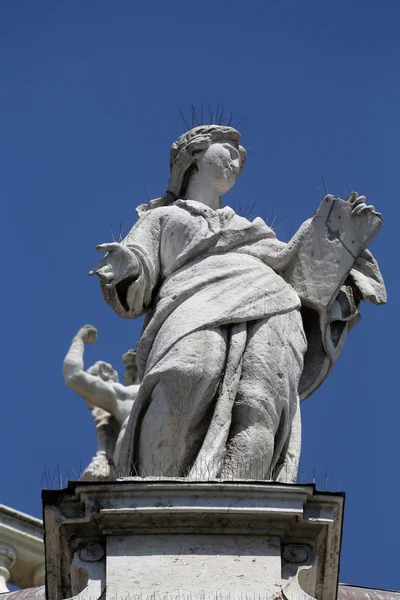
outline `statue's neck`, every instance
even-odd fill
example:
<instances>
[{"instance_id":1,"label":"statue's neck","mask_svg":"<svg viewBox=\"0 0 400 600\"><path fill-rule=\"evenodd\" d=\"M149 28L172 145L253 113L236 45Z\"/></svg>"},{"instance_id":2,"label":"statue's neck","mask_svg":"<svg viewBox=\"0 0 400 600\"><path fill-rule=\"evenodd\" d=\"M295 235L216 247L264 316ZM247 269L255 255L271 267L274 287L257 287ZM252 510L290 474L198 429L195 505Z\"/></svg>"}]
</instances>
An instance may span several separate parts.
<instances>
[{"instance_id":1,"label":"statue's neck","mask_svg":"<svg viewBox=\"0 0 400 600\"><path fill-rule=\"evenodd\" d=\"M214 210L220 209L221 205L221 200L219 194L209 186L204 185L204 181L197 177L193 176L190 181L184 199L189 200L194 200L202 203Z\"/></svg>"}]
</instances>

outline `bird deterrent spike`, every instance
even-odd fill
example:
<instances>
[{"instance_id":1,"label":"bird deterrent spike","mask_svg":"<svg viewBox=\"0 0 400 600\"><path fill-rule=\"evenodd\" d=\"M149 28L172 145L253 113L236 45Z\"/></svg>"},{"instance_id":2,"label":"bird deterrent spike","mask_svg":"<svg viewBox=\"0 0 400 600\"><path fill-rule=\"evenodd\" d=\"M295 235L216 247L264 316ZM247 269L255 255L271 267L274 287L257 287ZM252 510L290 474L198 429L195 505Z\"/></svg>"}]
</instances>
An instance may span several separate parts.
<instances>
[{"instance_id":1,"label":"bird deterrent spike","mask_svg":"<svg viewBox=\"0 0 400 600\"><path fill-rule=\"evenodd\" d=\"M188 123L181 109L179 111L179 115L181 119L189 131L190 128Z\"/></svg>"},{"instance_id":2,"label":"bird deterrent spike","mask_svg":"<svg viewBox=\"0 0 400 600\"><path fill-rule=\"evenodd\" d=\"M205 125L207 120L209 125L215 124L221 126L225 125L237 128L244 118L241 118L234 126L233 122L234 118L233 112L225 114L225 106L221 106L221 102L218 102L215 112L211 109L210 103L206 105L206 110L205 112L205 106L202 101L199 108L199 113L197 113L194 104L190 104L190 117L189 122L180 108L178 114L188 130L192 129L197 126ZM206 117L206 112L209 114Z\"/></svg>"},{"instance_id":3,"label":"bird deterrent spike","mask_svg":"<svg viewBox=\"0 0 400 600\"><path fill-rule=\"evenodd\" d=\"M324 187L326 196L328 194L328 190L326 182L323 175L321 175L321 177Z\"/></svg>"},{"instance_id":4,"label":"bird deterrent spike","mask_svg":"<svg viewBox=\"0 0 400 600\"><path fill-rule=\"evenodd\" d=\"M220 102L218 102L215 116L215 123L218 124L218 120L219 110Z\"/></svg>"},{"instance_id":5,"label":"bird deterrent spike","mask_svg":"<svg viewBox=\"0 0 400 600\"><path fill-rule=\"evenodd\" d=\"M192 128L199 124L198 121L197 115L193 104L191 105L192 119Z\"/></svg>"}]
</instances>

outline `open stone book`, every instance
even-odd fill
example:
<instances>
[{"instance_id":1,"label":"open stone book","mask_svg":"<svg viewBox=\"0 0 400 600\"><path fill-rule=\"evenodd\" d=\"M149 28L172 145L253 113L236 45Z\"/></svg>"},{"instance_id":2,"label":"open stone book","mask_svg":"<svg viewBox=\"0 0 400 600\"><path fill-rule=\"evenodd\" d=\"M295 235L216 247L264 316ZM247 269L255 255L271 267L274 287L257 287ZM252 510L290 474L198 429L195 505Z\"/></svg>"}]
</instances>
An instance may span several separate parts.
<instances>
[{"instance_id":1,"label":"open stone book","mask_svg":"<svg viewBox=\"0 0 400 600\"><path fill-rule=\"evenodd\" d=\"M326 196L321 203L313 218L304 223L297 253L283 274L285 280L293 286L304 304L319 311L329 309L335 300L355 261L367 247L382 225L382 220L377 213L371 212L353 217L351 213L353 207L351 203L332 196Z\"/></svg>"}]
</instances>

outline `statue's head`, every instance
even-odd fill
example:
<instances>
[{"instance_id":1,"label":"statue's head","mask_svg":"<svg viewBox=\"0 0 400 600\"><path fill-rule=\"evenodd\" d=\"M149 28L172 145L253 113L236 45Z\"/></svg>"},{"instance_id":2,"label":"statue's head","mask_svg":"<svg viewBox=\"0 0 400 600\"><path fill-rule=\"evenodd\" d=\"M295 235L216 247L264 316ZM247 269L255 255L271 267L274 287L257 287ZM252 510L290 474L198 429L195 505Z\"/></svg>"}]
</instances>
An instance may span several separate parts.
<instances>
[{"instance_id":1,"label":"statue's head","mask_svg":"<svg viewBox=\"0 0 400 600\"><path fill-rule=\"evenodd\" d=\"M137 210L139 214L153 208L170 204L179 198L184 198L192 176L197 172L211 179L214 187L220 196L230 190L242 170L246 159L246 151L240 144L240 133L232 127L219 125L205 125L193 128L178 138L171 147L170 156L170 167L171 175L166 194L161 198L151 201L147 204L139 206Z\"/></svg>"},{"instance_id":2,"label":"statue's head","mask_svg":"<svg viewBox=\"0 0 400 600\"><path fill-rule=\"evenodd\" d=\"M246 151L240 144L240 135L238 131L231 127L215 125L197 127L180 136L176 142L172 145L170 155L170 163L171 177L167 191L179 198L184 198L191 177L196 172L201 172L207 175L215 181L215 185L219 187L220 195L224 194L233 186L243 167L246 159Z\"/></svg>"},{"instance_id":3,"label":"statue's head","mask_svg":"<svg viewBox=\"0 0 400 600\"><path fill-rule=\"evenodd\" d=\"M126 385L134 385L139 383L138 374L138 370L136 362L136 352L133 350L128 350L122 357L123 362L125 367L124 382L125 380Z\"/></svg>"},{"instance_id":4,"label":"statue's head","mask_svg":"<svg viewBox=\"0 0 400 600\"><path fill-rule=\"evenodd\" d=\"M103 361L97 361L94 365L90 367L87 371L91 375L100 377L104 381L108 382L109 381L118 382L119 380L117 371L113 369L112 365Z\"/></svg>"}]
</instances>

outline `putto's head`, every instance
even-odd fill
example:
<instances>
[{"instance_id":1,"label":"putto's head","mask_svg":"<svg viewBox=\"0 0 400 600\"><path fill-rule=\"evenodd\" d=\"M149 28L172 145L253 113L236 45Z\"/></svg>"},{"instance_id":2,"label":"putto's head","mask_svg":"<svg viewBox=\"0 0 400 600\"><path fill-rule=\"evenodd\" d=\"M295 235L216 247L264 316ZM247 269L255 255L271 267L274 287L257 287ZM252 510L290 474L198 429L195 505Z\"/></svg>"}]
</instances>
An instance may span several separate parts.
<instances>
[{"instance_id":1,"label":"putto's head","mask_svg":"<svg viewBox=\"0 0 400 600\"><path fill-rule=\"evenodd\" d=\"M94 365L90 367L87 371L91 375L100 377L104 381L110 381L117 382L119 381L118 374L113 368L110 364L103 361L97 361Z\"/></svg>"},{"instance_id":2,"label":"putto's head","mask_svg":"<svg viewBox=\"0 0 400 600\"><path fill-rule=\"evenodd\" d=\"M136 352L133 350L128 350L122 357L125 368L124 380L126 385L134 385L139 383L138 372L136 361Z\"/></svg>"},{"instance_id":3,"label":"putto's head","mask_svg":"<svg viewBox=\"0 0 400 600\"><path fill-rule=\"evenodd\" d=\"M221 196L231 189L242 170L246 160L246 151L240 144L241 134L232 127L220 125L205 125L193 128L178 138L171 147L170 156L170 167L171 175L166 194L161 198L151 201L147 204L139 206L137 210L139 215L150 209L170 204L179 198L184 198L190 181L193 175L198 174L208 179L217 193Z\"/></svg>"}]
</instances>

